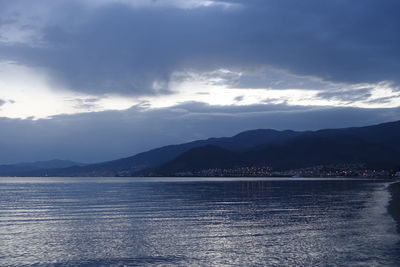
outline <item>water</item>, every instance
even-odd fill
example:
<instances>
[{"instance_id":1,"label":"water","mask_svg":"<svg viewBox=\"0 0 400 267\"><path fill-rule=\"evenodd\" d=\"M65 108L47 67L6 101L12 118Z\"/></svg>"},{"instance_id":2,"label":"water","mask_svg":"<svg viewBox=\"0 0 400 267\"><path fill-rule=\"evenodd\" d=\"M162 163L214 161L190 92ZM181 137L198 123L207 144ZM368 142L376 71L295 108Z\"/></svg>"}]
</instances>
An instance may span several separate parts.
<instances>
[{"instance_id":1,"label":"water","mask_svg":"<svg viewBox=\"0 0 400 267\"><path fill-rule=\"evenodd\" d=\"M256 180L236 179L169 179L27 178L1 178L0 183L0 266L208 266L400 266L400 239L393 220L387 213L385 208L390 197L386 189L388 183L371 181L267 179Z\"/></svg>"}]
</instances>

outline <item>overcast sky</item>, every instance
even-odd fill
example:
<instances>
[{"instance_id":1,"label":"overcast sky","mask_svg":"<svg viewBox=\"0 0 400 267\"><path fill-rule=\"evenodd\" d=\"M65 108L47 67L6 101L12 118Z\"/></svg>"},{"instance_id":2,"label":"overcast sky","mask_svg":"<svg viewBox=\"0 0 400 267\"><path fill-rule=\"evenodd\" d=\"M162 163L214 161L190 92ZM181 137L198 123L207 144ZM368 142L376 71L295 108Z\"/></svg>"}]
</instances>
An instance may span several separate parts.
<instances>
[{"instance_id":1,"label":"overcast sky","mask_svg":"<svg viewBox=\"0 0 400 267\"><path fill-rule=\"evenodd\" d=\"M310 0L229 0L225 1L195 0L0 0L0 150L0 164L24 161L47 160L56 158L87 162L103 161L131 155L162 145L212 137L233 135L241 131L258 128L306 130L367 125L400 119L400 0L338 0L332 1Z\"/></svg>"}]
</instances>

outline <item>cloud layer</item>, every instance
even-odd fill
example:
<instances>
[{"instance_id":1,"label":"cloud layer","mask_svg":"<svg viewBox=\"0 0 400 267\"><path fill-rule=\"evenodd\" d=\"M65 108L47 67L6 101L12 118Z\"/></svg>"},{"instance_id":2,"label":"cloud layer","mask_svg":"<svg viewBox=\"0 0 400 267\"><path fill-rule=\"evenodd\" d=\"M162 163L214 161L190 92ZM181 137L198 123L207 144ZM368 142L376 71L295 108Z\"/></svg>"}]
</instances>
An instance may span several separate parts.
<instances>
[{"instance_id":1,"label":"cloud layer","mask_svg":"<svg viewBox=\"0 0 400 267\"><path fill-rule=\"evenodd\" d=\"M210 71L221 68L237 70L251 70L267 66L288 71L297 74L317 77L330 81L350 83L373 83L383 81L399 82L400 54L399 16L400 4L397 0L333 1L305 0L301 1L284 0L190 1L185 6L184 1L56 1L42 0L34 2L18 0L1 2L0 56L0 60L14 60L24 64L45 68L57 82L61 82L73 90L98 94L116 92L123 94L151 94L168 93L168 82L173 72L183 70Z\"/></svg>"},{"instance_id":2,"label":"cloud layer","mask_svg":"<svg viewBox=\"0 0 400 267\"><path fill-rule=\"evenodd\" d=\"M281 105L223 106L212 106L195 102L191 102L168 108L154 109L145 109L139 106L123 111L107 111L103 112L56 116L50 119L28 120L0 118L0 145L2 152L0 156L0 163L5 163L25 161L46 160L56 158L68 159L84 162L94 162L114 159L135 154L159 146L212 137L231 136L245 130L263 128L305 130L325 128L360 126L394 120L398 119L399 108L387 109L330 108L322 107L305 107Z\"/></svg>"}]
</instances>

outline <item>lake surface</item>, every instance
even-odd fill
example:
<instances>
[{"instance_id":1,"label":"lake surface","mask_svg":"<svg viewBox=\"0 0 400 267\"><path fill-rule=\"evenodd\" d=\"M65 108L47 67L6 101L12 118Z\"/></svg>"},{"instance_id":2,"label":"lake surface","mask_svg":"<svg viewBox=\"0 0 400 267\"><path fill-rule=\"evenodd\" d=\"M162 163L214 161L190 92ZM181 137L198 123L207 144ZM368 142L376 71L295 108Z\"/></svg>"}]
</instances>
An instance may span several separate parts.
<instances>
[{"instance_id":1,"label":"lake surface","mask_svg":"<svg viewBox=\"0 0 400 267\"><path fill-rule=\"evenodd\" d=\"M386 189L389 182L376 182L361 180L274 179L163 179L129 178L125 179L101 178L0 178L0 266L231 266L400 266L400 238L393 220L388 214L386 208L390 195Z\"/></svg>"}]
</instances>

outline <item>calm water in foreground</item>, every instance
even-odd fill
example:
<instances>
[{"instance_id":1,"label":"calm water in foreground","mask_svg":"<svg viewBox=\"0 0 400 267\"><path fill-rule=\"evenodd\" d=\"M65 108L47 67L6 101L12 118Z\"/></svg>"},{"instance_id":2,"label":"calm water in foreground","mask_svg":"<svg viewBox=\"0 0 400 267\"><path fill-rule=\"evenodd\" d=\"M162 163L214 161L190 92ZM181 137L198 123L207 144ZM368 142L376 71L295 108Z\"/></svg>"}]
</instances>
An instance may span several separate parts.
<instances>
[{"instance_id":1,"label":"calm water in foreground","mask_svg":"<svg viewBox=\"0 0 400 267\"><path fill-rule=\"evenodd\" d=\"M155 179L40 178L0 178L0 266L55 266L158 266L176 265L181 266L400 266L400 236L396 232L395 224L385 208L391 196L386 189L388 183L367 181L276 179L251 180L241 179Z\"/></svg>"}]
</instances>

